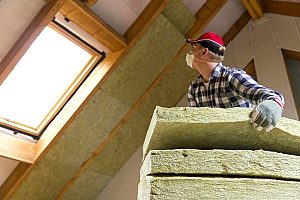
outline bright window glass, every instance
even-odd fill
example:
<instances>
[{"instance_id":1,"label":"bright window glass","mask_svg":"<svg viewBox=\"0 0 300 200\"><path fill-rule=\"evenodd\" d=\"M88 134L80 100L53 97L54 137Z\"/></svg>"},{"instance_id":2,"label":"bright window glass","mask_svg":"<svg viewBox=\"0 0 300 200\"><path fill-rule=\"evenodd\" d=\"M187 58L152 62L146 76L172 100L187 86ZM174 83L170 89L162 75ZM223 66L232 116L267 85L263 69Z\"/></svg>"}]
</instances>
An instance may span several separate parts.
<instances>
[{"instance_id":1,"label":"bright window glass","mask_svg":"<svg viewBox=\"0 0 300 200\"><path fill-rule=\"evenodd\" d=\"M0 117L6 121L11 121L36 129L63 96L80 74L93 56L88 51L69 40L51 28L46 27L34 42L0 87Z\"/></svg>"}]
</instances>

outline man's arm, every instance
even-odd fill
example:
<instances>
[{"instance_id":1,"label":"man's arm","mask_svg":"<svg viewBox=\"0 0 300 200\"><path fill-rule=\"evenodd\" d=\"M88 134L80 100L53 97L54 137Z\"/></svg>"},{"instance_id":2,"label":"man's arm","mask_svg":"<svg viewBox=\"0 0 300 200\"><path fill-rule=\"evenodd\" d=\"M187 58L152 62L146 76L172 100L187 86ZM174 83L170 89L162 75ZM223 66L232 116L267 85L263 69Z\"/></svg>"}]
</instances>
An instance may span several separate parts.
<instances>
[{"instance_id":1,"label":"man's arm","mask_svg":"<svg viewBox=\"0 0 300 200\"><path fill-rule=\"evenodd\" d=\"M236 70L231 74L229 76L229 87L239 95L248 100L253 104L257 105L251 114L251 122L254 128L260 131L265 128L266 132L272 130L281 116L283 110L284 102L284 97L279 93L269 88L263 87L265 86L260 85L242 70Z\"/></svg>"},{"instance_id":2,"label":"man's arm","mask_svg":"<svg viewBox=\"0 0 300 200\"><path fill-rule=\"evenodd\" d=\"M229 88L237 93L237 94L245 99L249 100L252 104L257 105L262 102L266 100L272 100L276 102L282 109L284 105L284 97L279 93L271 89L258 84L252 77L247 74L242 70L234 70L232 74L230 74L228 78L229 82Z\"/></svg>"}]
</instances>

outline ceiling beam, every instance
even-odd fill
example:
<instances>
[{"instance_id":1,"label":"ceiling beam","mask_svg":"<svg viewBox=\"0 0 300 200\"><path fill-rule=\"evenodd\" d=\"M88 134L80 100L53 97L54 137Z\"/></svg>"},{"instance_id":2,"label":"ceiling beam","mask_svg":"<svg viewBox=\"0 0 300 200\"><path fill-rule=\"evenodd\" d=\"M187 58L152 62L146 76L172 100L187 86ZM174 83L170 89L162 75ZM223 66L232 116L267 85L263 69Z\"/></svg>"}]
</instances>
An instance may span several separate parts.
<instances>
[{"instance_id":1,"label":"ceiling beam","mask_svg":"<svg viewBox=\"0 0 300 200\"><path fill-rule=\"evenodd\" d=\"M69 0L61 7L60 11L63 15L74 23L93 37L102 44L106 46L110 51L115 52L119 51L127 46L127 41L110 27L91 10L80 1L78 0Z\"/></svg>"},{"instance_id":2,"label":"ceiling beam","mask_svg":"<svg viewBox=\"0 0 300 200\"><path fill-rule=\"evenodd\" d=\"M254 59L252 59L243 69L247 74L253 77L256 77L256 72L255 68Z\"/></svg>"},{"instance_id":3,"label":"ceiling beam","mask_svg":"<svg viewBox=\"0 0 300 200\"><path fill-rule=\"evenodd\" d=\"M263 13L260 3L259 4L258 0L243 0L243 3L253 20L255 21L263 17L264 16Z\"/></svg>"},{"instance_id":4,"label":"ceiling beam","mask_svg":"<svg viewBox=\"0 0 300 200\"><path fill-rule=\"evenodd\" d=\"M217 13L223 6L227 1L228 0L207 0L205 4L201 7L195 15L196 19L197 19L194 25L189 31L186 36L186 38L188 38L197 37L206 26Z\"/></svg>"},{"instance_id":5,"label":"ceiling beam","mask_svg":"<svg viewBox=\"0 0 300 200\"><path fill-rule=\"evenodd\" d=\"M246 10L231 27L222 38L224 38L223 39L225 46L229 44L238 34L248 23L251 19L251 18L248 12Z\"/></svg>"},{"instance_id":6,"label":"ceiling beam","mask_svg":"<svg viewBox=\"0 0 300 200\"><path fill-rule=\"evenodd\" d=\"M87 6L90 7L96 4L98 0L79 0Z\"/></svg>"},{"instance_id":7,"label":"ceiling beam","mask_svg":"<svg viewBox=\"0 0 300 200\"><path fill-rule=\"evenodd\" d=\"M130 109L127 114L123 117L98 147L91 155L81 166L80 168L73 176L65 186L56 197L56 199L60 199L63 195L74 183L80 176L84 171L97 157L100 154L119 132L119 131L135 112L139 107L146 99L153 90L159 83L179 59L186 53L189 48L190 50L190 44L185 44L176 55L174 59L169 63L159 75L152 83L147 89L143 95L138 99ZM205 27L217 13L222 7L226 2L228 0L208 0L197 13L197 20L194 25L185 37L192 37L190 38L196 37L203 31ZM143 15L139 17L144 17Z\"/></svg>"},{"instance_id":8,"label":"ceiling beam","mask_svg":"<svg viewBox=\"0 0 300 200\"><path fill-rule=\"evenodd\" d=\"M282 52L285 57L290 59L294 59L295 60L300 61L300 52L297 52L285 49L282 49Z\"/></svg>"},{"instance_id":9,"label":"ceiling beam","mask_svg":"<svg viewBox=\"0 0 300 200\"><path fill-rule=\"evenodd\" d=\"M135 21L129 28L124 35L128 42L132 42L133 39L136 38L137 34L141 34L143 35L147 29L144 27L148 27L147 24L152 23L154 19L156 19L166 6L168 4L169 0L156 0L154 1L149 1L151 2L147 5L146 9L144 9L140 15Z\"/></svg>"},{"instance_id":10,"label":"ceiling beam","mask_svg":"<svg viewBox=\"0 0 300 200\"><path fill-rule=\"evenodd\" d=\"M290 16L295 17L300 17L300 1L299 3L293 2L280 1L270 0L262 0L261 2L263 9L265 13L272 13L277 14Z\"/></svg>"}]
</instances>

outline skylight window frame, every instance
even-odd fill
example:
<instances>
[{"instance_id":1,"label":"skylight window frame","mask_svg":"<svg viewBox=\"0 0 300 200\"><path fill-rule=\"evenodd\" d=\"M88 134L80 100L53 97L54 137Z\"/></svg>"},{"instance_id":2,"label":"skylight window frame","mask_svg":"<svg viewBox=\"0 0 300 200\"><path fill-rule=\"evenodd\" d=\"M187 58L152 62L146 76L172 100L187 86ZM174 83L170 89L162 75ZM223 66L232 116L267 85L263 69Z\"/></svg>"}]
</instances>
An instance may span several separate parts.
<instances>
[{"instance_id":1,"label":"skylight window frame","mask_svg":"<svg viewBox=\"0 0 300 200\"><path fill-rule=\"evenodd\" d=\"M42 132L55 117L59 112L72 95L83 82L88 75L92 70L104 57L104 53L99 52L91 46L84 42L78 37L66 30L62 27L55 23L51 21L47 26L59 34L88 52L91 56L90 60L86 64L82 69L79 75L73 81L68 87L65 92L58 100L41 122L37 127L31 127L25 124L19 122L13 121L8 120L0 116L0 125L9 129L22 133L30 135L39 137ZM16 63L20 60L23 56L22 55ZM26 49L28 50L30 46Z\"/></svg>"},{"instance_id":2,"label":"skylight window frame","mask_svg":"<svg viewBox=\"0 0 300 200\"><path fill-rule=\"evenodd\" d=\"M51 0L44 5L6 55L0 62L0 85L5 78L13 69L17 61L24 55L26 51L35 39L42 31L53 19L58 13L62 13L66 18L76 25L91 37L96 40L90 43L97 45L101 50L104 45L105 52L103 58L104 60L100 62L84 81L82 85L77 89L69 100L55 117L43 131L41 137L33 138L28 137L24 140L25 135L18 134L14 135L0 132L0 155L27 163L33 163L42 156L44 152L51 148L62 135L68 126L73 123L74 119L84 106L101 86L105 81L115 67L121 60L126 53L135 43L140 36L136 31L141 28L133 28L130 32L127 39L117 33L91 10L78 0ZM139 23L134 27L139 27Z\"/></svg>"}]
</instances>

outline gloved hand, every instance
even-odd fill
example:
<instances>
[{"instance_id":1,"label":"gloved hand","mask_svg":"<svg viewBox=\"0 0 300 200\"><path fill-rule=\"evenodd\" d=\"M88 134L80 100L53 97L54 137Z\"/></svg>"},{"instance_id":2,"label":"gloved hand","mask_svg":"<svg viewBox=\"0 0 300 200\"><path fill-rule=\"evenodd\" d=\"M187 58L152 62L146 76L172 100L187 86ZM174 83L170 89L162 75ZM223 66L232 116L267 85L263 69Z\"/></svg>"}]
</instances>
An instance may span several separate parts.
<instances>
[{"instance_id":1,"label":"gloved hand","mask_svg":"<svg viewBox=\"0 0 300 200\"><path fill-rule=\"evenodd\" d=\"M283 109L282 109L278 103L272 100L265 100L257 105L254 109L250 115L251 118L250 123L252 123L252 125L256 130L260 131L264 129L268 132L274 128L282 114Z\"/></svg>"}]
</instances>

